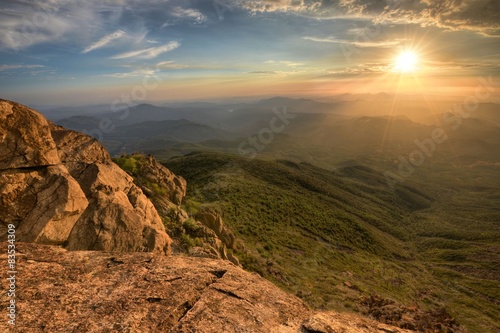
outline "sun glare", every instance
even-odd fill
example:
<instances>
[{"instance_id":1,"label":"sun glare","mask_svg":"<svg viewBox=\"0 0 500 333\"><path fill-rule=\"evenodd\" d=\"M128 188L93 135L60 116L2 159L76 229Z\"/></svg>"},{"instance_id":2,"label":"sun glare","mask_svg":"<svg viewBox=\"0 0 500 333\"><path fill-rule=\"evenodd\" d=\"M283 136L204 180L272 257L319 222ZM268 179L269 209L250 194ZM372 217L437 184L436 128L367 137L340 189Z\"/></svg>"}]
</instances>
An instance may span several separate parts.
<instances>
[{"instance_id":1,"label":"sun glare","mask_svg":"<svg viewBox=\"0 0 500 333\"><path fill-rule=\"evenodd\" d=\"M415 71L417 68L418 62L418 58L415 52L411 51L403 51L403 52L399 54L395 62L395 69L400 72L406 73Z\"/></svg>"}]
</instances>

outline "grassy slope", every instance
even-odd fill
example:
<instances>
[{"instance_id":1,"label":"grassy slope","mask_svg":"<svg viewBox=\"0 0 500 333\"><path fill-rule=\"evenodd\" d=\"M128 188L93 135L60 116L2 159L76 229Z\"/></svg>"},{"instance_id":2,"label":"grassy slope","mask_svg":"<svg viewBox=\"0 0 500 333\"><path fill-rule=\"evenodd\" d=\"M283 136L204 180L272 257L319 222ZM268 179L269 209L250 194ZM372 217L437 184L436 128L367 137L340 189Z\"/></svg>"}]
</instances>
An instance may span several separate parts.
<instances>
[{"instance_id":1,"label":"grassy slope","mask_svg":"<svg viewBox=\"0 0 500 333\"><path fill-rule=\"evenodd\" d=\"M497 280L492 279L498 271L498 235L493 216L481 226L476 224L477 210L464 208L462 200L475 200L458 190L442 193L431 187L429 191L436 200L409 186L399 187L392 193L381 175L366 167L351 167L333 172L307 165L282 161L274 162L246 159L221 154L203 153L169 160L165 165L188 180L188 208L203 202L221 210L225 223L231 227L246 249L238 253L245 267L256 271L284 288L301 296L315 308L352 309L358 293L342 284L347 281L355 285L364 293L375 293L395 299L407 305L416 304L423 308L444 306L473 332L488 331L499 325L494 321L499 316ZM454 212L461 216L464 209L469 212L469 217L459 221L452 217Z\"/></svg>"},{"instance_id":2,"label":"grassy slope","mask_svg":"<svg viewBox=\"0 0 500 333\"><path fill-rule=\"evenodd\" d=\"M500 223L500 180L498 176L498 167L484 166L475 168L469 165L429 164L418 170L420 179L434 189L440 189L437 200L430 209L412 214L410 227L421 260L444 285L444 298L471 332L489 332L500 331Z\"/></svg>"}]
</instances>

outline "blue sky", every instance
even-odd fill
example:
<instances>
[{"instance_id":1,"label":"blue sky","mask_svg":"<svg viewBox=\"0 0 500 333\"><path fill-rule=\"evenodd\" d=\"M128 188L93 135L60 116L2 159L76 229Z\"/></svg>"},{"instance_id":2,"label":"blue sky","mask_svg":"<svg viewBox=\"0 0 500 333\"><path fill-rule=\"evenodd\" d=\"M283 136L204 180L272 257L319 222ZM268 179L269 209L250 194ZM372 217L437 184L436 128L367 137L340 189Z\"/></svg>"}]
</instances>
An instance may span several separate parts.
<instances>
[{"instance_id":1,"label":"blue sky","mask_svg":"<svg viewBox=\"0 0 500 333\"><path fill-rule=\"evenodd\" d=\"M306 0L183 0L140 0L71 1L67 0L27 1L1 1L0 11L0 97L30 104L61 104L110 103L127 95L141 101L159 102L163 101L281 95L294 96L325 96L343 93L368 93L401 91L464 94L473 88L478 78L491 75L498 79L500 54L500 0ZM412 50L419 58L418 68L404 78L394 71L396 56L404 50Z\"/></svg>"}]
</instances>

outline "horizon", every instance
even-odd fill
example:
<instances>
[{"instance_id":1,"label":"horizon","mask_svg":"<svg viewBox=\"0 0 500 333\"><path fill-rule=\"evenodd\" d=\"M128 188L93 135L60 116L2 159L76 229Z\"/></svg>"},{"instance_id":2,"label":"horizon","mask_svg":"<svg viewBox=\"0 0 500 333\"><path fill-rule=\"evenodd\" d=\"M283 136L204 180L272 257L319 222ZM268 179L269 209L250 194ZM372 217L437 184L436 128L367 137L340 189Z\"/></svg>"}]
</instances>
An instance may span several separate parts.
<instances>
[{"instance_id":1,"label":"horizon","mask_svg":"<svg viewBox=\"0 0 500 333\"><path fill-rule=\"evenodd\" d=\"M130 104L124 103L117 104L119 109L134 107L141 105L149 105L157 107L170 107L181 106L191 104L211 104L224 106L225 105L239 104L250 105L274 99L286 99L292 101L307 100L322 103L346 103L360 101L366 101L372 98L393 98L393 102L402 102L410 100L422 101L445 102L453 103L462 102L469 95L457 95L427 94L425 95L378 92L380 93L365 93L353 94L347 93L332 95L317 96L301 95L297 96L289 95L271 95L244 97L246 96L236 96L228 98L194 99L164 100L142 100L130 101ZM24 103L21 101L11 100L11 101L20 103L35 109L48 110L62 108L108 107L112 110L117 109L112 102L106 103L107 102L71 103L45 104L33 103ZM491 94L486 101L479 101L479 104L500 104L500 95L495 95ZM0 96L0 99L8 99Z\"/></svg>"}]
</instances>

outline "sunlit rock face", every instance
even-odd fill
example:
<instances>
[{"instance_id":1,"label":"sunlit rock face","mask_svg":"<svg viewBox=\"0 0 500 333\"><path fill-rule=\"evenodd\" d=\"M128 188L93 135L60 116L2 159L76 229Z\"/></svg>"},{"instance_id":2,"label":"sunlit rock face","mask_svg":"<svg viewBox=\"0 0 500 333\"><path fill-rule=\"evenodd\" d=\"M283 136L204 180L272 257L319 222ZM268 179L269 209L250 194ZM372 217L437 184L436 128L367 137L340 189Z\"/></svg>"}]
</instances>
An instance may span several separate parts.
<instances>
[{"instance_id":1,"label":"sunlit rock face","mask_svg":"<svg viewBox=\"0 0 500 333\"><path fill-rule=\"evenodd\" d=\"M9 332L38 332L42 333L77 332L99 333L106 332L164 332L179 333L184 332L217 333L221 332L250 333L326 333L339 332L362 333L384 332L401 333L410 331L379 323L356 315L330 312L313 312L298 298L283 291L257 274L248 272L226 260L180 256L160 256L149 253L116 253L88 251L67 251L59 247L28 243L18 243L17 248L22 253L17 262L19 294L16 298L17 308L16 326L10 328ZM8 297L0 300L0 306L7 308ZM0 243L1 253L6 253L7 243Z\"/></svg>"},{"instance_id":2,"label":"sunlit rock face","mask_svg":"<svg viewBox=\"0 0 500 333\"><path fill-rule=\"evenodd\" d=\"M151 251L169 254L171 241L155 208L139 187L134 184L132 178L111 161L110 156L98 141L89 136L64 129L49 122L38 112L25 106L5 100L0 100L0 240L5 240L7 235L5 231L8 224L15 224L17 240L47 244L62 245L71 250L138 251Z\"/></svg>"}]
</instances>

